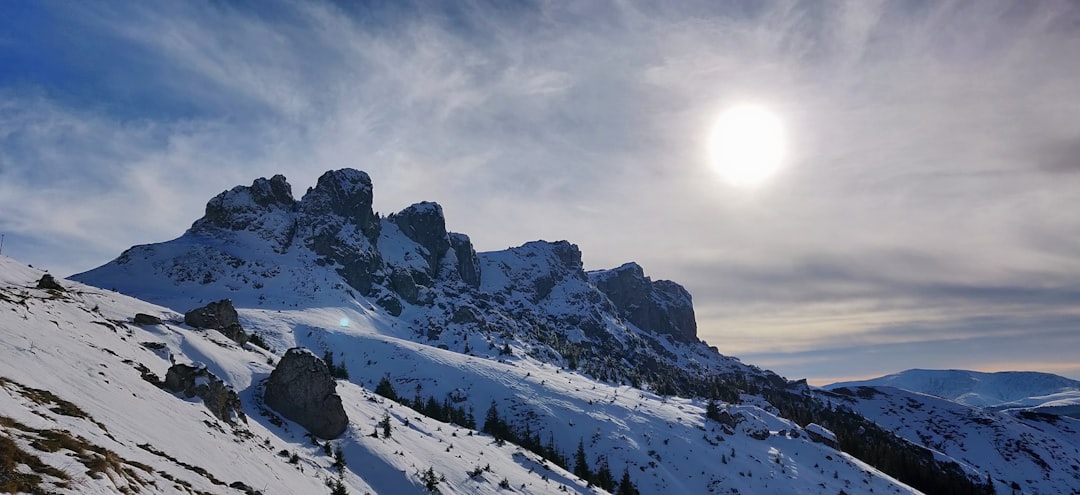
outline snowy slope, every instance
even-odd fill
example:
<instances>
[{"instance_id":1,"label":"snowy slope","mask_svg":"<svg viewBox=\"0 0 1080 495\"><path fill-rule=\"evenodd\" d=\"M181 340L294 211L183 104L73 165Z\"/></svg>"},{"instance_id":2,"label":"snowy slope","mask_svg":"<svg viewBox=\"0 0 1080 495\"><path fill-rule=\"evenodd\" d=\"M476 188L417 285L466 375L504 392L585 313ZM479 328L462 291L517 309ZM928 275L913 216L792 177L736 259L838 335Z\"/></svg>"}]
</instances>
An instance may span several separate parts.
<instances>
[{"instance_id":1,"label":"snowy slope","mask_svg":"<svg viewBox=\"0 0 1080 495\"><path fill-rule=\"evenodd\" d=\"M914 369L869 380L837 383L824 387L830 389L839 387L878 386L893 387L945 398L962 404L999 410L1008 409L1020 409L1062 415L1080 416L1080 382L1056 375L1036 372L1002 372L990 373L962 370L929 370Z\"/></svg>"},{"instance_id":2,"label":"snowy slope","mask_svg":"<svg viewBox=\"0 0 1080 495\"><path fill-rule=\"evenodd\" d=\"M245 493L231 484L268 494L327 493L326 480L337 477L332 457L305 437L303 429L289 422L276 427L261 411L257 384L270 373L272 357L255 348L242 349L216 332L196 331L177 325L136 326L129 321L137 311L176 320L176 312L110 292L66 281L67 292L46 291L34 288L42 273L0 256L0 435L40 462L15 462L14 473L44 472L46 465L56 470L41 480L49 493ZM564 486L572 492L591 493L578 478L512 446L495 447L489 438L429 419L413 419L406 428L402 420L421 416L407 408L391 404L346 381L338 384L352 424L342 437L329 443L344 452L347 466L342 480L350 493L425 493L418 475L429 467L446 478L439 485L441 493L498 493L503 477L520 493L549 493ZM177 362L201 363L240 392L248 422L231 425L212 417L198 399L182 399L142 379L138 365L161 377L169 365L170 353ZM396 430L390 439L369 437L372 426L388 411ZM490 464L491 470L474 480L465 473ZM42 438L70 438L59 448L49 446ZM0 471L0 483L14 474Z\"/></svg>"},{"instance_id":3,"label":"snowy slope","mask_svg":"<svg viewBox=\"0 0 1080 495\"><path fill-rule=\"evenodd\" d=\"M505 414L555 439L567 456L581 440L594 467L602 456L616 474L627 468L642 493L707 493L713 490L735 493L827 493L871 487L876 494L914 492L849 456L812 441L799 427L755 405L730 405L727 410L740 421L733 429L705 420L701 401L661 397L638 389L601 383L527 357L511 356L500 361L443 350L385 334L386 317L353 310L347 327L338 309L243 310L243 325L279 346L303 345L315 350L334 349L357 384L338 382L351 424L346 434L330 443L342 449L348 465L343 479L350 493L422 493L419 474L429 467L446 478L437 486L442 493L496 493L503 478L519 493L596 492L573 475L509 443L500 448L487 436L433 420L368 392L377 378L389 375L399 390L442 396L452 394L482 413L493 400ZM0 261L0 326L3 330L0 376L5 380L0 400L0 416L38 430L65 430L111 452L127 466L134 475L91 476L62 449L51 453L37 451L30 435L4 423L3 435L72 479L66 482L46 479L57 493L115 493L134 483L145 493L243 493L226 486L237 481L263 493L326 493L325 481L336 477L330 456L304 436L302 428L288 422L279 427L261 414L259 382L269 374L273 357L256 348L242 349L221 335L173 324L141 327L128 322L137 311L176 320L178 313L127 297L63 280L68 292L51 292L32 288L42 274L3 257ZM197 399L183 400L143 380L135 367L141 364L160 377L169 365L169 353L178 362L201 362L239 391L249 422L233 426L213 418ZM21 395L28 389L46 390L86 412L88 420L57 414ZM389 413L394 430L390 439L370 437L382 414ZM483 466L491 467L475 480L467 473ZM165 344L159 351L146 347L149 342ZM288 462L292 452L299 456L296 465Z\"/></svg>"},{"instance_id":4,"label":"snowy slope","mask_svg":"<svg viewBox=\"0 0 1080 495\"><path fill-rule=\"evenodd\" d=\"M1074 494L1080 492L1080 420L1025 411L1011 412L995 412L920 393L888 387L838 387L825 394L835 407L848 407L883 427L914 443L932 449L939 458L955 461L974 476L991 477L997 493L1055 494Z\"/></svg>"}]
</instances>

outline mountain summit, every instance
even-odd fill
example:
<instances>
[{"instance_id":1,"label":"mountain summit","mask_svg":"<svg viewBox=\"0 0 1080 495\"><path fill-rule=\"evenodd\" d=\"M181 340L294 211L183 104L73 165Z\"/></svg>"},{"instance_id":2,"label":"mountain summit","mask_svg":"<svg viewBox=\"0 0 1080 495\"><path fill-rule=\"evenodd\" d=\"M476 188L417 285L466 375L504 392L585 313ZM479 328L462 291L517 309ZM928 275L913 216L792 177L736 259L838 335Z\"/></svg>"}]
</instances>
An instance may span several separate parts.
<instances>
[{"instance_id":1,"label":"mountain summit","mask_svg":"<svg viewBox=\"0 0 1080 495\"><path fill-rule=\"evenodd\" d=\"M691 295L676 282L651 280L637 263L628 263L612 270L584 271L578 246L566 241L536 241L503 251L477 253L467 235L448 231L442 206L422 201L383 218L372 210L374 187L368 173L352 169L328 171L297 201L284 175L256 179L250 186L237 186L209 200L204 213L182 236L169 242L131 247L107 265L71 277L79 281L107 288L180 310L229 297L239 307L283 310L335 306L352 308L397 328L401 334L419 333L435 344L465 353L469 336L482 335L488 345L520 345L522 350L550 363L571 366L603 378L657 386L667 393L692 392L701 388L698 377L751 369L704 346L698 339ZM783 383L776 375L751 370L756 377Z\"/></svg>"}]
</instances>

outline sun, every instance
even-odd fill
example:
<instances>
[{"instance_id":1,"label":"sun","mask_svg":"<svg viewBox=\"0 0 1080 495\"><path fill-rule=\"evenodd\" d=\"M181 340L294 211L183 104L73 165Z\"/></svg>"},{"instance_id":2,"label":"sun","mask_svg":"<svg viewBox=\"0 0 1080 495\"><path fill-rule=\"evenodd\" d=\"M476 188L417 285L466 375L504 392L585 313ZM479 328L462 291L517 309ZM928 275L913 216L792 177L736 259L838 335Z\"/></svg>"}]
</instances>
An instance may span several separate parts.
<instances>
[{"instance_id":1,"label":"sun","mask_svg":"<svg viewBox=\"0 0 1080 495\"><path fill-rule=\"evenodd\" d=\"M709 153L712 166L728 184L738 187L755 187L761 185L779 169L785 155L785 140L784 131L780 118L774 113L763 106L744 104L731 107L721 114L710 134L709 143Z\"/></svg>"}]
</instances>

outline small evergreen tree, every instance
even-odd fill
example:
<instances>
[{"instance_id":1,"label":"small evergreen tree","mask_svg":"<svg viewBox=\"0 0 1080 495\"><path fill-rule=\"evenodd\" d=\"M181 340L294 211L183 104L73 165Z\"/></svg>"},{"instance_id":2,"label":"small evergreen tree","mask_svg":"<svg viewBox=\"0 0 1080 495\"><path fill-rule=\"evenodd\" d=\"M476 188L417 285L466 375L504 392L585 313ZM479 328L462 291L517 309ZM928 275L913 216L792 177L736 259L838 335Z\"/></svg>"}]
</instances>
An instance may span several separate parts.
<instances>
[{"instance_id":1,"label":"small evergreen tree","mask_svg":"<svg viewBox=\"0 0 1080 495\"><path fill-rule=\"evenodd\" d=\"M384 413L383 417L379 424L383 431L383 438L391 438L392 427L388 413Z\"/></svg>"},{"instance_id":2,"label":"small evergreen tree","mask_svg":"<svg viewBox=\"0 0 1080 495\"><path fill-rule=\"evenodd\" d=\"M341 479L334 480L326 482L331 490L329 495L349 495Z\"/></svg>"},{"instance_id":3,"label":"small evergreen tree","mask_svg":"<svg viewBox=\"0 0 1080 495\"><path fill-rule=\"evenodd\" d=\"M718 403L713 399L709 399L706 410L706 417L714 421L720 421L720 414L721 410Z\"/></svg>"},{"instance_id":4,"label":"small evergreen tree","mask_svg":"<svg viewBox=\"0 0 1080 495\"><path fill-rule=\"evenodd\" d=\"M374 391L377 394L396 402L399 398L388 376L385 376L381 378Z\"/></svg>"},{"instance_id":5,"label":"small evergreen tree","mask_svg":"<svg viewBox=\"0 0 1080 495\"><path fill-rule=\"evenodd\" d=\"M624 469L624 473L618 485L618 489L615 495L639 495L639 492L635 485L633 484L629 474L628 467Z\"/></svg>"},{"instance_id":6,"label":"small evergreen tree","mask_svg":"<svg viewBox=\"0 0 1080 495\"><path fill-rule=\"evenodd\" d=\"M432 467L429 467L429 469L423 473L422 473L420 478L424 485L425 489L432 493L437 493L437 487L440 481L439 477L435 473Z\"/></svg>"},{"instance_id":7,"label":"small evergreen tree","mask_svg":"<svg viewBox=\"0 0 1080 495\"><path fill-rule=\"evenodd\" d=\"M615 481L609 467L606 457L601 457L595 475L596 484L606 491L611 492L615 486Z\"/></svg>"},{"instance_id":8,"label":"small evergreen tree","mask_svg":"<svg viewBox=\"0 0 1080 495\"><path fill-rule=\"evenodd\" d=\"M505 438L505 432L506 426L499 414L496 403L493 399L485 418L485 423L482 432L490 434L498 440Z\"/></svg>"},{"instance_id":9,"label":"small evergreen tree","mask_svg":"<svg viewBox=\"0 0 1080 495\"><path fill-rule=\"evenodd\" d=\"M583 444L583 439L579 439L579 444L574 457L575 462L574 469L574 474L585 480L591 480L592 474L588 466L587 459Z\"/></svg>"}]
</instances>

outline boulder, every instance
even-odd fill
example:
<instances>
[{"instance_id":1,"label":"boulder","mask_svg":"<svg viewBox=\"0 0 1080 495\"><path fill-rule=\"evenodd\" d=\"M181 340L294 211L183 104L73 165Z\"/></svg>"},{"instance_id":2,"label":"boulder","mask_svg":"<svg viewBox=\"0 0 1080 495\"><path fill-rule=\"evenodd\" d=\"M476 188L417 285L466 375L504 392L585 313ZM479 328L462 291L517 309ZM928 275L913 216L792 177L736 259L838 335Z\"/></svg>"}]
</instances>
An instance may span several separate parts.
<instances>
[{"instance_id":1,"label":"boulder","mask_svg":"<svg viewBox=\"0 0 1080 495\"><path fill-rule=\"evenodd\" d=\"M185 312L184 323L195 328L201 328L214 329L241 345L247 341L248 337L239 322L237 313L230 300L224 299L217 302L213 302L205 306Z\"/></svg>"},{"instance_id":2,"label":"boulder","mask_svg":"<svg viewBox=\"0 0 1080 495\"><path fill-rule=\"evenodd\" d=\"M159 317L143 313L136 313L132 322L137 325L161 325L163 322Z\"/></svg>"},{"instance_id":3,"label":"boulder","mask_svg":"<svg viewBox=\"0 0 1080 495\"><path fill-rule=\"evenodd\" d=\"M39 289L50 290L65 291L65 288L58 283L54 277L51 274L45 273L37 283L37 288Z\"/></svg>"},{"instance_id":4,"label":"boulder","mask_svg":"<svg viewBox=\"0 0 1080 495\"><path fill-rule=\"evenodd\" d=\"M176 393L183 393L186 398L199 397L214 416L231 424L235 422L234 418L238 418L246 423L246 417L242 410L241 400L233 389L203 366L192 366L184 364L175 364L168 369L163 386L166 390Z\"/></svg>"},{"instance_id":5,"label":"boulder","mask_svg":"<svg viewBox=\"0 0 1080 495\"><path fill-rule=\"evenodd\" d=\"M336 384L325 362L310 351L302 348L292 348L285 353L266 382L264 397L264 403L270 408L307 429L313 434L324 439L335 439L346 430L349 421L342 404L341 398L336 392Z\"/></svg>"}]
</instances>

